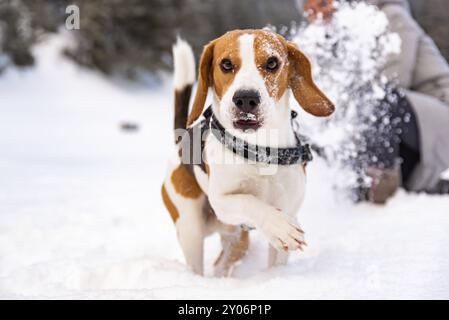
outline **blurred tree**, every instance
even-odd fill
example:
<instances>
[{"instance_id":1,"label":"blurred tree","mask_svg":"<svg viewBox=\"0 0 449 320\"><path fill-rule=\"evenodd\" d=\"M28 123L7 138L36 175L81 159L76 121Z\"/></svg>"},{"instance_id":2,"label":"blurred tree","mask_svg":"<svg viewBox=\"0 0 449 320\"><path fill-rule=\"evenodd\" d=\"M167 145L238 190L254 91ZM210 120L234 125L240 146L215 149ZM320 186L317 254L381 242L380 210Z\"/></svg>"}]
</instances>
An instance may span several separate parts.
<instances>
[{"instance_id":1,"label":"blurred tree","mask_svg":"<svg viewBox=\"0 0 449 320\"><path fill-rule=\"evenodd\" d=\"M51 31L55 31L61 20L57 18L62 16L55 11L55 4L62 1L55 0L51 2L44 0L27 1L23 0L0 0L0 55L4 57L0 60L0 71L11 63L21 67L30 66L35 62L31 52L32 45L45 33Z\"/></svg>"},{"instance_id":2,"label":"blurred tree","mask_svg":"<svg viewBox=\"0 0 449 320\"><path fill-rule=\"evenodd\" d=\"M178 33L187 39L194 47L198 54L202 46L212 39L231 29L240 28L259 28L265 26L268 22L274 25L288 24L293 20L300 18L294 9L294 2L290 0L277 1L273 0L266 1L250 0L243 1L231 0L226 1L220 0L101 0L95 1L83 0L77 0L73 2L81 7L81 29L75 32L76 45L67 51L68 55L81 64L98 69L108 74L123 74L133 79L139 75L140 70L154 71L171 68L171 47Z\"/></svg>"},{"instance_id":3,"label":"blurred tree","mask_svg":"<svg viewBox=\"0 0 449 320\"><path fill-rule=\"evenodd\" d=\"M205 43L228 31L237 28L260 28L270 24L275 26L290 25L291 21L297 21L301 19L295 6L295 0L132 0L0 0L0 70L11 63L21 66L33 65L32 47L45 33L57 31L58 27L63 25L66 17L65 9L68 4L75 4L80 7L81 19L81 29L70 31L73 36L71 45L64 53L83 66L99 70L107 74L138 78L142 72L152 72L171 68L171 47L178 33L192 44L198 56ZM449 39L446 35L449 28L449 14L445 3L449 0L432 0L426 1L410 0L419 20L449 58Z\"/></svg>"},{"instance_id":4,"label":"blurred tree","mask_svg":"<svg viewBox=\"0 0 449 320\"><path fill-rule=\"evenodd\" d=\"M34 36L30 22L30 16L31 14L27 7L20 1L8 1L2 0L0 3L0 28L1 32L0 43L0 47L4 55L15 64L19 66L25 66L32 65L34 61L29 49L34 40Z\"/></svg>"}]
</instances>

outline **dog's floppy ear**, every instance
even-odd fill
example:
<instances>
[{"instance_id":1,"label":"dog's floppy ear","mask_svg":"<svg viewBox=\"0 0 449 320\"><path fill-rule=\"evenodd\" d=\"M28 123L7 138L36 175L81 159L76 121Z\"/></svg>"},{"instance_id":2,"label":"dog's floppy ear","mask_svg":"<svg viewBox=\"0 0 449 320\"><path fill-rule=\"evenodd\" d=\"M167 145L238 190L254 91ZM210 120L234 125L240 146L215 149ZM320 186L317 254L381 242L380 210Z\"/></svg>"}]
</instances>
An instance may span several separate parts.
<instances>
[{"instance_id":1,"label":"dog's floppy ear","mask_svg":"<svg viewBox=\"0 0 449 320\"><path fill-rule=\"evenodd\" d=\"M188 118L187 125L188 127L199 118L202 113L207 96L208 90L211 85L211 70L213 58L214 40L204 47L200 60L198 75L198 83L196 95L193 104L192 109Z\"/></svg>"},{"instance_id":2,"label":"dog's floppy ear","mask_svg":"<svg viewBox=\"0 0 449 320\"><path fill-rule=\"evenodd\" d=\"M287 43L290 67L289 72L289 85L295 98L305 111L315 116L322 117L331 115L334 112L335 108L333 104L316 85L313 81L310 61L308 59L292 42Z\"/></svg>"}]
</instances>

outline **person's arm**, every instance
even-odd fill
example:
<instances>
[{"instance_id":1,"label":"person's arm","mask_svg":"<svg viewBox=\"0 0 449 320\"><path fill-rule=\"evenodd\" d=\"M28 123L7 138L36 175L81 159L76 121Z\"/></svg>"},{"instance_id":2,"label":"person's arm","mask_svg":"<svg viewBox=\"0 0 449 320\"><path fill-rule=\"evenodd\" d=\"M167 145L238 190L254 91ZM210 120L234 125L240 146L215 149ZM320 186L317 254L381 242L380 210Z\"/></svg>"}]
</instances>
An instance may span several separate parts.
<instances>
[{"instance_id":1,"label":"person's arm","mask_svg":"<svg viewBox=\"0 0 449 320\"><path fill-rule=\"evenodd\" d=\"M411 17L407 9L400 5L387 3L380 7L388 18L390 31L398 34L401 40L401 52L397 55L392 55L386 68L386 74L391 75L395 74L398 77L400 86L405 88L409 88L413 85L415 64L418 57L418 52L419 40L423 33L422 29L419 26Z\"/></svg>"},{"instance_id":2,"label":"person's arm","mask_svg":"<svg viewBox=\"0 0 449 320\"><path fill-rule=\"evenodd\" d=\"M400 80L400 84L405 87L437 98L449 105L449 66L447 62L441 54L433 41L423 30L413 18L406 6L390 3L386 0L382 9L386 14L390 22L391 31L398 33L402 41L401 48L401 54L394 58L393 64Z\"/></svg>"},{"instance_id":3,"label":"person's arm","mask_svg":"<svg viewBox=\"0 0 449 320\"><path fill-rule=\"evenodd\" d=\"M416 65L413 77L413 81L411 89L430 95L444 102L449 106L449 67L448 63L442 55L432 39L428 35L423 35L420 39L418 49Z\"/></svg>"}]
</instances>

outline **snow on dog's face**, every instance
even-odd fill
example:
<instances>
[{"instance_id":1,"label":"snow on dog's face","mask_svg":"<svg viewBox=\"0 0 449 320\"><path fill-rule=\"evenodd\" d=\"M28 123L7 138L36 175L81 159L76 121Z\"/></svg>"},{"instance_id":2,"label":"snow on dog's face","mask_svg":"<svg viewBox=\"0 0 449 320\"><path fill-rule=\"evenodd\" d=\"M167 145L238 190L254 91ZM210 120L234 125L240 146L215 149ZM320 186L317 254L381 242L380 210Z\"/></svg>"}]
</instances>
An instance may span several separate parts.
<instances>
[{"instance_id":1,"label":"snow on dog's face","mask_svg":"<svg viewBox=\"0 0 449 320\"><path fill-rule=\"evenodd\" d=\"M291 88L295 97L301 106L308 112L316 116L328 116L333 112L334 106L316 86L312 80L310 62L292 43L286 41L282 36L267 30L238 30L229 32L205 46L200 62L197 92L188 124L192 123L201 115L209 87L213 88L215 102L215 112L224 126L244 131L250 130L256 130L262 127L273 127L278 121L280 102L283 98L288 88Z\"/></svg>"}]
</instances>

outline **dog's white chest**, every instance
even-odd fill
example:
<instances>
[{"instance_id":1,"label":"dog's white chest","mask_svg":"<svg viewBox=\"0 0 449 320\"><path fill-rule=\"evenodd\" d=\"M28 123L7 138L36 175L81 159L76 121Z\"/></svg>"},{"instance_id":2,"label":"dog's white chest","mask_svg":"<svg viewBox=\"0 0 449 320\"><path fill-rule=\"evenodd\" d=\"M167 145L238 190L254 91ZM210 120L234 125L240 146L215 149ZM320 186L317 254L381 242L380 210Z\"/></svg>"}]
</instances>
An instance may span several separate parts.
<instances>
[{"instance_id":1,"label":"dog's white chest","mask_svg":"<svg viewBox=\"0 0 449 320\"><path fill-rule=\"evenodd\" d=\"M304 169L302 165L289 165L285 166L245 163L243 158L236 155L230 150L220 143L214 137L210 137L207 141L206 155L211 171L208 188L209 192L217 192L221 194L232 193L251 194L268 204L280 209L291 214L295 214L303 200L304 196L306 180ZM213 197L213 193L208 195Z\"/></svg>"}]
</instances>

